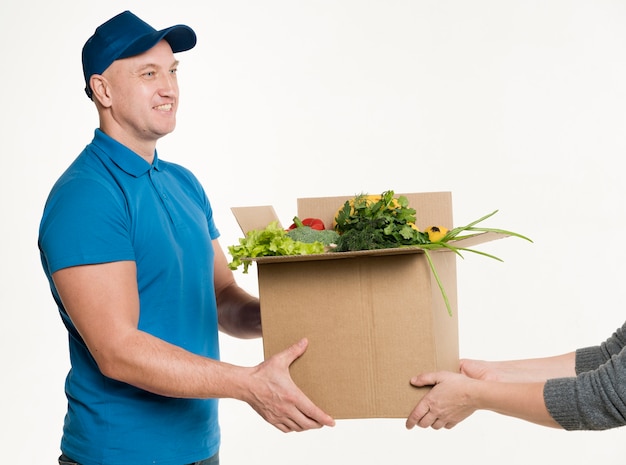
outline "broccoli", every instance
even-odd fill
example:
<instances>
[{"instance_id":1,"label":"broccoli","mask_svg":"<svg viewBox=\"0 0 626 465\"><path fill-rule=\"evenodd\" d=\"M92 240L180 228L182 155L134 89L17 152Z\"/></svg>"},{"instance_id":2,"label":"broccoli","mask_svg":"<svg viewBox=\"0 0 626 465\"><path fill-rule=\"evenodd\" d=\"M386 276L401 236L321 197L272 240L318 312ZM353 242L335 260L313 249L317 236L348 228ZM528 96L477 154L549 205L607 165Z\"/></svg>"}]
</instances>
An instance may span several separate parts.
<instances>
[{"instance_id":1,"label":"broccoli","mask_svg":"<svg viewBox=\"0 0 626 465\"><path fill-rule=\"evenodd\" d=\"M330 230L317 230L307 226L300 226L287 231L287 236L296 241L307 243L319 242L326 246L337 243L339 235L336 231Z\"/></svg>"}]
</instances>

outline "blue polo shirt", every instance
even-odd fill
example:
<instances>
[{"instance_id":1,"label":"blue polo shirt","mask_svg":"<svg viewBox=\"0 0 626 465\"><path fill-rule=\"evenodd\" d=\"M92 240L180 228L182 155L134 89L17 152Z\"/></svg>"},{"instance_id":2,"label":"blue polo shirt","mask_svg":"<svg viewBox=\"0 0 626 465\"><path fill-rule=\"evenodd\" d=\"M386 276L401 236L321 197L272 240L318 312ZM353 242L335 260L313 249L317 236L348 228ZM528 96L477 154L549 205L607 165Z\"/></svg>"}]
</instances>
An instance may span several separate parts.
<instances>
[{"instance_id":1,"label":"blue polo shirt","mask_svg":"<svg viewBox=\"0 0 626 465\"><path fill-rule=\"evenodd\" d=\"M103 376L63 307L51 277L55 271L72 266L130 260L136 263L140 305L139 329L199 355L219 359L217 314L213 280L214 274L212 240L219 236L205 192L191 172L178 165L159 160L156 153L152 164L97 129L94 138L54 185L45 206L39 232L39 246L42 264L63 321L68 330L71 368L66 380L68 406L61 447L65 454L84 465L137 465L150 464L179 465L210 457L218 451L220 438L217 399L181 399L159 396Z\"/></svg>"}]
</instances>

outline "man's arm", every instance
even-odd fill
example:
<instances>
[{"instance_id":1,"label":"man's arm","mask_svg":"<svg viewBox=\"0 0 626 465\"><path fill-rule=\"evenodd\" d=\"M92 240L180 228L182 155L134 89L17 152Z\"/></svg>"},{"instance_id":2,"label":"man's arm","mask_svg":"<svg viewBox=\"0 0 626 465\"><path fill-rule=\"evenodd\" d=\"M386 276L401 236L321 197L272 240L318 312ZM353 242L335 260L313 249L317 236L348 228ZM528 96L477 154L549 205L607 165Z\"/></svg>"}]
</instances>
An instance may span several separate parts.
<instances>
[{"instance_id":1,"label":"man's arm","mask_svg":"<svg viewBox=\"0 0 626 465\"><path fill-rule=\"evenodd\" d=\"M104 375L160 395L184 398L235 398L247 402L266 420L283 431L299 431L333 424L333 420L312 403L294 384L289 375L288 366L306 350L306 341L296 344L256 367L240 367L196 355L177 347L138 329L139 303L135 263L130 260L103 264L78 266L63 269L53 273L53 279L66 310Z\"/></svg>"},{"instance_id":2,"label":"man's arm","mask_svg":"<svg viewBox=\"0 0 626 465\"><path fill-rule=\"evenodd\" d=\"M258 299L252 296L238 286L228 265L227 259L218 241L213 239L213 246L215 255L214 262L214 279L218 313L218 321L220 330L232 336L240 338L255 338L261 336L261 327L260 308Z\"/></svg>"}]
</instances>

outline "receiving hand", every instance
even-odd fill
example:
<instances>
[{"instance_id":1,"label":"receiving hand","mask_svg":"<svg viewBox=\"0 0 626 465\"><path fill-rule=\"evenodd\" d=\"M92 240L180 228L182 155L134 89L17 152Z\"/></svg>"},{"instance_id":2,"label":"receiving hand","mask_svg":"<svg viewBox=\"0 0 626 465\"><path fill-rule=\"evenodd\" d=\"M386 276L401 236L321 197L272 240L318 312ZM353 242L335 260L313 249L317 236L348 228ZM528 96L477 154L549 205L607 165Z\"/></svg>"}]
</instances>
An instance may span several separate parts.
<instances>
[{"instance_id":1,"label":"receiving hand","mask_svg":"<svg viewBox=\"0 0 626 465\"><path fill-rule=\"evenodd\" d=\"M474 379L499 381L499 372L495 363L481 360L463 359L460 362L460 372L469 377Z\"/></svg>"},{"instance_id":2,"label":"receiving hand","mask_svg":"<svg viewBox=\"0 0 626 465\"><path fill-rule=\"evenodd\" d=\"M432 386L431 390L421 399L409 416L406 422L407 429L411 429L416 425L424 428L431 427L435 429L445 428L450 429L469 416L477 409L472 406L468 390L475 381L462 374L442 371L438 372L421 374L411 379L411 384L417 387Z\"/></svg>"}]
</instances>

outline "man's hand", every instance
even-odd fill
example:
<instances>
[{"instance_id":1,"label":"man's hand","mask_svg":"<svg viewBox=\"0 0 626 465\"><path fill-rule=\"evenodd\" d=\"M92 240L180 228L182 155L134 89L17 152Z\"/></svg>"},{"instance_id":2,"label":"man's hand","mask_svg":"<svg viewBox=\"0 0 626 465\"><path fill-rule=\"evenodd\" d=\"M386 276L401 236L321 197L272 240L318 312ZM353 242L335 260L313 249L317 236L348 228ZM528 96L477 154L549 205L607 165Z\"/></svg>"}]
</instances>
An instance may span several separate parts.
<instances>
[{"instance_id":1,"label":"man's hand","mask_svg":"<svg viewBox=\"0 0 626 465\"><path fill-rule=\"evenodd\" d=\"M289 372L290 365L305 352L308 344L307 339L302 339L287 349L273 356L253 369L249 396L243 399L260 415L267 421L283 432L301 431L335 425L334 420L314 404L295 384L291 378Z\"/></svg>"}]
</instances>

